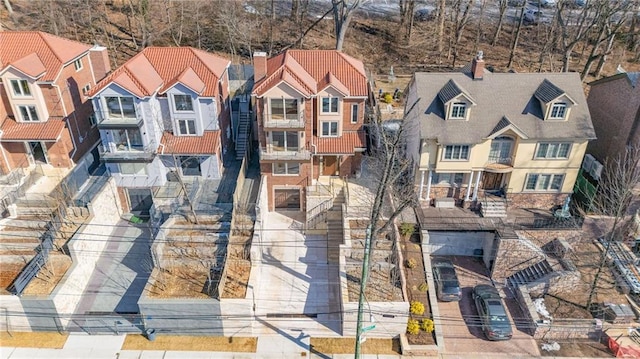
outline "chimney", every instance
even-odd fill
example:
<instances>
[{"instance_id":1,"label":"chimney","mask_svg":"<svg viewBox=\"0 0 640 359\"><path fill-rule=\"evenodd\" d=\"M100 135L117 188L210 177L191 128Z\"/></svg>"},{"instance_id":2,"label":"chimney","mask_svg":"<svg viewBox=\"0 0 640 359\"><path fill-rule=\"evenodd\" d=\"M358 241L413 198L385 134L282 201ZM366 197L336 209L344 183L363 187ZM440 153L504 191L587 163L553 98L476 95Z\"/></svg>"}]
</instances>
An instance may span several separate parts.
<instances>
[{"instance_id":1,"label":"chimney","mask_svg":"<svg viewBox=\"0 0 640 359\"><path fill-rule=\"evenodd\" d=\"M89 53L89 57L95 77L96 83L105 77L111 70L110 65L107 48L99 45L95 45L90 49Z\"/></svg>"},{"instance_id":2,"label":"chimney","mask_svg":"<svg viewBox=\"0 0 640 359\"><path fill-rule=\"evenodd\" d=\"M471 68L471 72L473 80L482 80L485 66L485 63L483 59L483 51L478 51L477 55L476 56L472 61Z\"/></svg>"},{"instance_id":3,"label":"chimney","mask_svg":"<svg viewBox=\"0 0 640 359\"><path fill-rule=\"evenodd\" d=\"M264 52L254 52L253 56L254 70L254 82L257 82L266 76L267 72L267 54Z\"/></svg>"}]
</instances>

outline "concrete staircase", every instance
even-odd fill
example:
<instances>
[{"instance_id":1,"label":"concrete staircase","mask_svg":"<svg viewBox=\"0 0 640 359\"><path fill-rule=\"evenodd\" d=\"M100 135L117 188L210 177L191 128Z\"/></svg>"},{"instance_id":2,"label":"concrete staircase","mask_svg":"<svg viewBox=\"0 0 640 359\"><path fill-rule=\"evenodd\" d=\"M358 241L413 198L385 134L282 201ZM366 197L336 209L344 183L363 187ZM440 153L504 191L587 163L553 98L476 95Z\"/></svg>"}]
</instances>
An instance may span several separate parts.
<instances>
[{"instance_id":1,"label":"concrete staircase","mask_svg":"<svg viewBox=\"0 0 640 359\"><path fill-rule=\"evenodd\" d=\"M507 217L507 211L506 213L507 205L505 198L495 197L497 198L488 198L481 203L481 213L483 217L498 217L502 218Z\"/></svg>"},{"instance_id":2,"label":"concrete staircase","mask_svg":"<svg viewBox=\"0 0 640 359\"><path fill-rule=\"evenodd\" d=\"M238 132L235 143L236 159L241 161L245 155L249 145L249 137L251 121L250 120L250 112L241 110L239 114L239 121Z\"/></svg>"},{"instance_id":3,"label":"concrete staircase","mask_svg":"<svg viewBox=\"0 0 640 359\"><path fill-rule=\"evenodd\" d=\"M328 263L338 263L340 254L340 244L342 244L344 240L344 228L342 220L342 205L345 201L344 192L341 190L334 198L334 204L327 214L327 237L328 242L327 249L328 247L327 259Z\"/></svg>"},{"instance_id":4,"label":"concrete staircase","mask_svg":"<svg viewBox=\"0 0 640 359\"><path fill-rule=\"evenodd\" d=\"M554 270L546 259L531 266L519 271L508 277L507 281L508 285L514 288L520 285L527 284L538 280L550 273Z\"/></svg>"}]
</instances>

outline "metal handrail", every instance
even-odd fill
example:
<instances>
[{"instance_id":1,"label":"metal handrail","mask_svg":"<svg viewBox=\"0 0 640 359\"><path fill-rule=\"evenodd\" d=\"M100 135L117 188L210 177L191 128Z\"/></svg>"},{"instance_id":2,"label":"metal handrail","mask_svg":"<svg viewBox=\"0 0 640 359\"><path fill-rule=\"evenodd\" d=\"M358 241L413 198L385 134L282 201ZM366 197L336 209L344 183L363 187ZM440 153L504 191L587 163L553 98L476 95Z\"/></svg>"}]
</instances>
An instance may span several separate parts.
<instances>
[{"instance_id":1,"label":"metal handrail","mask_svg":"<svg viewBox=\"0 0 640 359\"><path fill-rule=\"evenodd\" d=\"M489 157L487 161L487 164L496 164L512 165L513 161L513 156L508 156L510 157Z\"/></svg>"},{"instance_id":2,"label":"metal handrail","mask_svg":"<svg viewBox=\"0 0 640 359\"><path fill-rule=\"evenodd\" d=\"M304 109L300 109L297 114L289 116L293 119L288 118L287 114L285 113L283 118L281 119L274 118L272 113L267 112L263 113L263 126L266 128L296 128L305 127L306 120L304 114Z\"/></svg>"}]
</instances>

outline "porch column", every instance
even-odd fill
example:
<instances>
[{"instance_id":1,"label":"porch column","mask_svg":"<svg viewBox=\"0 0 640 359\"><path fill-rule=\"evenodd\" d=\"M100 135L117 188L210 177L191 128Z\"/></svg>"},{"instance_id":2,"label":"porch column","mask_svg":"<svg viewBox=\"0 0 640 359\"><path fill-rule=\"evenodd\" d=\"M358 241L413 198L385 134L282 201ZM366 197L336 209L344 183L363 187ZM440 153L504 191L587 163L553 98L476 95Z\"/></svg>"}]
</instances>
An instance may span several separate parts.
<instances>
[{"instance_id":1,"label":"porch column","mask_svg":"<svg viewBox=\"0 0 640 359\"><path fill-rule=\"evenodd\" d=\"M425 171L423 170L422 169L421 174L419 190L419 200L423 200L422 195L424 183L424 177Z\"/></svg>"},{"instance_id":2,"label":"porch column","mask_svg":"<svg viewBox=\"0 0 640 359\"><path fill-rule=\"evenodd\" d=\"M477 174L472 200L477 200L478 190L480 179L480 178L482 175L483 171L478 171Z\"/></svg>"},{"instance_id":3,"label":"porch column","mask_svg":"<svg viewBox=\"0 0 640 359\"><path fill-rule=\"evenodd\" d=\"M432 179L432 171L430 170L428 170L428 176L427 191L426 200L429 201L430 201L430 194Z\"/></svg>"},{"instance_id":4,"label":"porch column","mask_svg":"<svg viewBox=\"0 0 640 359\"><path fill-rule=\"evenodd\" d=\"M471 188L472 184L472 180L474 172L472 170L469 176L469 179L466 192L465 201L469 201Z\"/></svg>"}]
</instances>

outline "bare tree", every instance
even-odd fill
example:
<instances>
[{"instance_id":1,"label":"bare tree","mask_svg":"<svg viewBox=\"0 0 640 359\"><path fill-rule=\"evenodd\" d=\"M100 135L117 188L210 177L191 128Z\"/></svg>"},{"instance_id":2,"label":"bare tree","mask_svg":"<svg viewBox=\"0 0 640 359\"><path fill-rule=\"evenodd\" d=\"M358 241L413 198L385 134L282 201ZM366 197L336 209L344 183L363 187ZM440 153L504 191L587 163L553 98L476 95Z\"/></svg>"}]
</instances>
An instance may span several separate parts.
<instances>
[{"instance_id":1,"label":"bare tree","mask_svg":"<svg viewBox=\"0 0 640 359\"><path fill-rule=\"evenodd\" d=\"M480 8L480 12L478 17L476 35L473 52L477 52L479 44L480 41L483 36L484 28L483 30L483 25L484 13L486 6L486 0L482 0L481 3Z\"/></svg>"},{"instance_id":2,"label":"bare tree","mask_svg":"<svg viewBox=\"0 0 640 359\"><path fill-rule=\"evenodd\" d=\"M604 238L604 249L590 287L589 295L585 306L589 309L597 294L598 283L603 271L607 267L610 244L621 239L623 224L627 216L627 210L633 198L633 189L640 181L640 145L636 144L627 146L625 150L614 158L610 158L605 161L605 168L596 193L590 202L592 203L591 212L603 217L599 221L605 229Z\"/></svg>"},{"instance_id":3,"label":"bare tree","mask_svg":"<svg viewBox=\"0 0 640 359\"><path fill-rule=\"evenodd\" d=\"M443 51L444 32L445 22L446 0L440 0L438 4L438 19L437 17L438 22L437 31L438 45L437 49L438 55L438 61L440 64L442 59L441 55Z\"/></svg>"},{"instance_id":4,"label":"bare tree","mask_svg":"<svg viewBox=\"0 0 640 359\"><path fill-rule=\"evenodd\" d=\"M354 13L360 6L369 0L332 0L332 9L334 20L336 43L336 50L342 51L345 36Z\"/></svg>"},{"instance_id":5,"label":"bare tree","mask_svg":"<svg viewBox=\"0 0 640 359\"><path fill-rule=\"evenodd\" d=\"M456 0L454 4L454 31L452 34L453 36L450 40L451 47L449 51L453 50L453 56L452 67L456 67L456 63L459 53L459 48L463 33L469 21L470 12L473 5L473 0L460 0ZM463 1L467 2L463 4Z\"/></svg>"},{"instance_id":6,"label":"bare tree","mask_svg":"<svg viewBox=\"0 0 640 359\"><path fill-rule=\"evenodd\" d=\"M397 35L398 40L403 39L409 43L413 26L413 17L415 9L416 0L399 0L400 19L400 23L398 28Z\"/></svg>"},{"instance_id":7,"label":"bare tree","mask_svg":"<svg viewBox=\"0 0 640 359\"><path fill-rule=\"evenodd\" d=\"M516 29L515 30L514 34L514 38L511 45L509 60L507 66L507 68L511 68L513 64L513 62L515 58L515 53L517 49L520 34L524 19L525 9L525 5L521 5L523 6L520 9L520 14Z\"/></svg>"},{"instance_id":8,"label":"bare tree","mask_svg":"<svg viewBox=\"0 0 640 359\"><path fill-rule=\"evenodd\" d=\"M600 1L590 2L580 11L576 14L569 9L566 2L562 1L558 4L555 18L560 31L560 43L563 63L562 72L568 72L570 68L570 64L571 56L576 45L584 40L592 29L603 16L607 16L608 1Z\"/></svg>"},{"instance_id":9,"label":"bare tree","mask_svg":"<svg viewBox=\"0 0 640 359\"><path fill-rule=\"evenodd\" d=\"M496 45L501 32L505 14L508 6L508 0L498 0L498 8L499 12L498 23L496 27L496 29L494 33L491 45L494 46Z\"/></svg>"}]
</instances>

